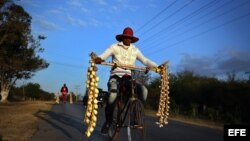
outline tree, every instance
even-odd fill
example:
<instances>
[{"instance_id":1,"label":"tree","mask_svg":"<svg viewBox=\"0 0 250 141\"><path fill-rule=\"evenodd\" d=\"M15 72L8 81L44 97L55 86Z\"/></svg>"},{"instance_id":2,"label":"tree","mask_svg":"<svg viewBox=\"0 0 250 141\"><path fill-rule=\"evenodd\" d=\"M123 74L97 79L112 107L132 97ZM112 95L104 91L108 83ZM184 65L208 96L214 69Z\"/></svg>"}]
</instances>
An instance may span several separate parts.
<instances>
[{"instance_id":1,"label":"tree","mask_svg":"<svg viewBox=\"0 0 250 141\"><path fill-rule=\"evenodd\" d=\"M43 53L43 48L40 47L40 40L46 38L40 38L40 35L36 40L31 33L31 21L32 17L20 6L15 4L12 0L1 0L0 5L0 66L1 102L6 102L8 97L11 86L13 86L18 79L28 79L32 77L34 73L40 70L47 68L49 65L44 59L40 58L39 53Z\"/></svg>"}]
</instances>

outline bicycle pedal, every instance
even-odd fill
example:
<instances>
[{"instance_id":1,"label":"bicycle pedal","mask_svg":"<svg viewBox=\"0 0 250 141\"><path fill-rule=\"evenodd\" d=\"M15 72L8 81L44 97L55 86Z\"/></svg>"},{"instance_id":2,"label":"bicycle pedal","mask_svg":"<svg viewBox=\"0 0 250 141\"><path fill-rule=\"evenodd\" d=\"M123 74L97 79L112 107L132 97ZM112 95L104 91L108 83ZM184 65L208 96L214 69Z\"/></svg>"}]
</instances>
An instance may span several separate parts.
<instances>
[{"instance_id":1,"label":"bicycle pedal","mask_svg":"<svg viewBox=\"0 0 250 141\"><path fill-rule=\"evenodd\" d=\"M143 125L132 125L132 128L141 129L143 129Z\"/></svg>"}]
</instances>

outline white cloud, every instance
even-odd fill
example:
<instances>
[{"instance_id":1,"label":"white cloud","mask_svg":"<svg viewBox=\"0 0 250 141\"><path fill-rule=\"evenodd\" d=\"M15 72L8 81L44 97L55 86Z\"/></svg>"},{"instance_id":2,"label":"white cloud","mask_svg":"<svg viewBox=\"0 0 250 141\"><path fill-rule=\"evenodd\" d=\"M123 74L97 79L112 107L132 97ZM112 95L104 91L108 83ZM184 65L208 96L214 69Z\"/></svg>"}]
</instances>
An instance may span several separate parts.
<instances>
[{"instance_id":1,"label":"white cloud","mask_svg":"<svg viewBox=\"0 0 250 141\"><path fill-rule=\"evenodd\" d=\"M78 25L83 27L87 26L87 24L84 20L78 19L77 18L77 23Z\"/></svg>"},{"instance_id":2,"label":"white cloud","mask_svg":"<svg viewBox=\"0 0 250 141\"><path fill-rule=\"evenodd\" d=\"M92 25L96 27L100 26L101 24L102 23L97 20L92 18L90 21L90 25Z\"/></svg>"},{"instance_id":3,"label":"white cloud","mask_svg":"<svg viewBox=\"0 0 250 141\"><path fill-rule=\"evenodd\" d=\"M82 7L81 6L81 11L85 13L89 13L90 10L86 8Z\"/></svg>"},{"instance_id":4,"label":"white cloud","mask_svg":"<svg viewBox=\"0 0 250 141\"><path fill-rule=\"evenodd\" d=\"M48 12L54 14L63 14L63 11L60 9L51 9L53 10L49 10Z\"/></svg>"},{"instance_id":5,"label":"white cloud","mask_svg":"<svg viewBox=\"0 0 250 141\"><path fill-rule=\"evenodd\" d=\"M236 73L242 73L250 70L250 51L244 50L240 50L229 48L223 50L218 52L212 56L197 56L188 54L184 54L179 65L177 67L179 72L180 71L187 70L202 75L218 75L235 72Z\"/></svg>"},{"instance_id":6,"label":"white cloud","mask_svg":"<svg viewBox=\"0 0 250 141\"><path fill-rule=\"evenodd\" d=\"M82 5L81 1L79 0L69 0L67 3L72 6L79 7L83 6Z\"/></svg>"},{"instance_id":7,"label":"white cloud","mask_svg":"<svg viewBox=\"0 0 250 141\"><path fill-rule=\"evenodd\" d=\"M84 27L87 26L87 22L83 21L85 20L75 18L68 14L67 15L67 19L68 23L70 23L72 25L80 26Z\"/></svg>"},{"instance_id":8,"label":"white cloud","mask_svg":"<svg viewBox=\"0 0 250 141\"><path fill-rule=\"evenodd\" d=\"M94 2L95 2L99 5L108 5L105 0L94 0Z\"/></svg>"},{"instance_id":9,"label":"white cloud","mask_svg":"<svg viewBox=\"0 0 250 141\"><path fill-rule=\"evenodd\" d=\"M35 20L35 21L38 25L38 26L44 30L54 30L58 29L58 28L55 23L48 21L44 19L40 19L42 18Z\"/></svg>"},{"instance_id":10,"label":"white cloud","mask_svg":"<svg viewBox=\"0 0 250 141\"><path fill-rule=\"evenodd\" d=\"M75 21L73 17L68 14L67 17L67 19L68 23L73 24L74 24L74 20Z\"/></svg>"}]
</instances>

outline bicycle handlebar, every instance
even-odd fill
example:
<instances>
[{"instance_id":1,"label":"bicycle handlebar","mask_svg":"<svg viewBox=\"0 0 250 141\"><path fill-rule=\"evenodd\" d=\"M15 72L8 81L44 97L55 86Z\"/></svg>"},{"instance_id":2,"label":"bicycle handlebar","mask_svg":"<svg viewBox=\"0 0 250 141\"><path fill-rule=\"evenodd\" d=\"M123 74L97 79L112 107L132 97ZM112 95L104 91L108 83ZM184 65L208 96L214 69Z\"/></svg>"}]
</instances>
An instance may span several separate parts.
<instances>
[{"instance_id":1,"label":"bicycle handlebar","mask_svg":"<svg viewBox=\"0 0 250 141\"><path fill-rule=\"evenodd\" d=\"M137 66L131 65L121 65L113 63L107 62L103 62L99 65L104 65L108 66L117 67L128 69L135 69L143 71L146 71L146 67Z\"/></svg>"},{"instance_id":2,"label":"bicycle handlebar","mask_svg":"<svg viewBox=\"0 0 250 141\"><path fill-rule=\"evenodd\" d=\"M138 70L143 71L147 71L147 69L157 72L159 72L158 68L160 68L160 67L165 65L168 64L168 61L165 61L165 62L160 65L161 66L155 67L148 67L150 68L139 66L131 65L127 65L123 64L123 65L118 64L109 62L100 62L102 63L98 65L104 65L108 66L117 67L128 69ZM93 52L91 52L90 55L92 60L93 60L97 57L95 53Z\"/></svg>"},{"instance_id":3,"label":"bicycle handlebar","mask_svg":"<svg viewBox=\"0 0 250 141\"><path fill-rule=\"evenodd\" d=\"M148 68L140 66L130 65L121 65L113 63L107 62L103 62L99 65L111 66L114 67L118 67L128 69L137 70L144 71L144 72L149 70L157 72L159 72L160 67L167 64L168 62L169 61L165 61L164 63L157 67L150 67Z\"/></svg>"}]
</instances>

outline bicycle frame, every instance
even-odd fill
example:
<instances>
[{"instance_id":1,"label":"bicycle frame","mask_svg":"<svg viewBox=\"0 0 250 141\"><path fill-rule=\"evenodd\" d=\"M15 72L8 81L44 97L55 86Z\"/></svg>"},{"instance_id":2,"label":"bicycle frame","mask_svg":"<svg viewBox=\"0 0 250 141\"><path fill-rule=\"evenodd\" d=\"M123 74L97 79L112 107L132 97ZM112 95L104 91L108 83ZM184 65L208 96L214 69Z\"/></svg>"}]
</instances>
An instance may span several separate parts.
<instances>
[{"instance_id":1,"label":"bicycle frame","mask_svg":"<svg viewBox=\"0 0 250 141\"><path fill-rule=\"evenodd\" d=\"M139 141L143 141L144 139L144 133L145 129L144 125L145 123L144 114L145 116L144 110L144 106L139 98L137 94L137 90L136 79L129 77L127 82L126 76L124 79L124 77L119 81L120 86L118 88L118 93L116 105L116 110L114 110L114 113L112 123L108 134L112 141L116 140L118 138L121 129L126 129L127 127L128 138L129 136L129 141L135 140L139 140L137 139L140 138ZM136 132L140 132L136 138L135 137L134 138L136 130L140 130ZM137 110L138 108L143 110Z\"/></svg>"},{"instance_id":2,"label":"bicycle frame","mask_svg":"<svg viewBox=\"0 0 250 141\"><path fill-rule=\"evenodd\" d=\"M123 124L126 119L128 112L129 108L128 108L130 103L136 100L139 100L135 93L136 85L136 80L132 78L131 79L130 81L131 85L131 92L126 91L125 93L123 92L119 92L118 104L117 102L120 112L121 113L118 113L117 121L119 118L120 120L121 124L120 122L121 125L117 125L122 127L126 127L128 126L120 126L122 125L123 125ZM124 100L122 97L126 94L130 94L127 99ZM122 113L126 114L123 116L123 119L120 119L121 117L120 117ZM121 105L124 104L124 106ZM127 88L126 90L128 90Z\"/></svg>"}]
</instances>

